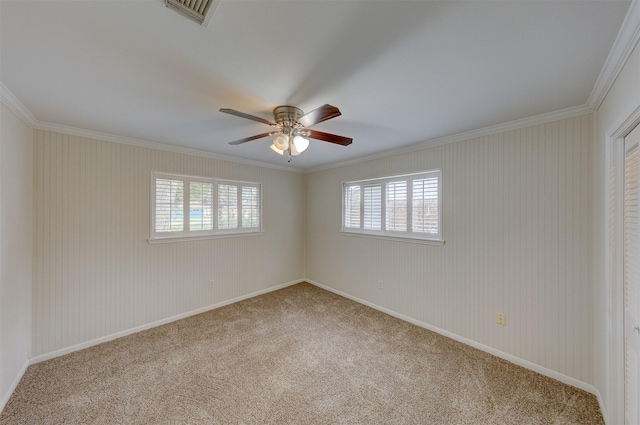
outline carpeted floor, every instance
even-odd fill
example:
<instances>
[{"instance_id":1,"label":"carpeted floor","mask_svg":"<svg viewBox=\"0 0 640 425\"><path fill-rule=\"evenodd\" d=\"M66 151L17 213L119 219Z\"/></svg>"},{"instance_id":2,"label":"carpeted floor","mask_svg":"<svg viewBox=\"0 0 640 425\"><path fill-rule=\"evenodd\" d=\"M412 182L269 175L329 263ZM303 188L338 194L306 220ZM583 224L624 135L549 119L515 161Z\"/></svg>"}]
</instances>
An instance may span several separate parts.
<instances>
[{"instance_id":1,"label":"carpeted floor","mask_svg":"<svg viewBox=\"0 0 640 425\"><path fill-rule=\"evenodd\" d=\"M0 417L0 424L417 424L603 424L596 397L470 347L307 284L300 284L30 366Z\"/></svg>"}]
</instances>

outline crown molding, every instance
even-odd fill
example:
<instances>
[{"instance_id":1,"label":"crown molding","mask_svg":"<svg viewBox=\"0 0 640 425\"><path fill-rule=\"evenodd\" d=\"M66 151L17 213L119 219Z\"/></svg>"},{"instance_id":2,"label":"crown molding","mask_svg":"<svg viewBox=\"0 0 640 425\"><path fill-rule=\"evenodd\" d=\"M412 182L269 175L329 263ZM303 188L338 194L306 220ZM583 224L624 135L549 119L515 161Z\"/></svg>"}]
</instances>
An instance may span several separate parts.
<instances>
[{"instance_id":1,"label":"crown molding","mask_svg":"<svg viewBox=\"0 0 640 425\"><path fill-rule=\"evenodd\" d=\"M38 122L37 120L31 113L13 94L0 80L0 101L4 104L13 112L24 122L30 127L34 128Z\"/></svg>"},{"instance_id":2,"label":"crown molding","mask_svg":"<svg viewBox=\"0 0 640 425\"><path fill-rule=\"evenodd\" d=\"M41 130L81 137L134 146L139 147L161 150L176 153L208 158L241 164L292 172L302 173L305 170L299 168L230 156L207 151L166 144L104 133L51 123L39 122L34 128Z\"/></svg>"},{"instance_id":3,"label":"crown molding","mask_svg":"<svg viewBox=\"0 0 640 425\"><path fill-rule=\"evenodd\" d=\"M35 129L134 146L154 149L226 161L235 163L298 173L310 173L387 157L393 155L408 153L431 147L468 140L489 135L515 130L534 125L542 124L592 113L593 109L586 105L569 108L479 129L434 139L353 159L305 169L224 155L202 150L180 147L172 145L104 133L51 123L38 121L31 113L11 92L0 80L0 101L8 107L29 126Z\"/></svg>"},{"instance_id":4,"label":"crown molding","mask_svg":"<svg viewBox=\"0 0 640 425\"><path fill-rule=\"evenodd\" d=\"M501 124L486 127L439 138L432 139L403 147L389 150L348 160L307 169L305 173L310 173L359 163L383 158L395 155L414 152L420 150L432 147L469 140L486 136L520 129L535 125L538 125L593 113L593 109L586 105L581 105L535 116L516 120Z\"/></svg>"},{"instance_id":5,"label":"crown molding","mask_svg":"<svg viewBox=\"0 0 640 425\"><path fill-rule=\"evenodd\" d=\"M236 163L299 173L309 173L382 158L387 156L411 152L431 147L462 141L493 134L591 113L599 108L621 70L640 39L640 0L633 0L604 65L585 105L535 116L506 123L434 139L400 148L388 150L378 153L336 163L305 169L224 155L201 150L179 147L171 145L103 133L66 126L38 121L31 113L11 92L0 80L0 101L16 114L19 118L32 128L125 144L227 161Z\"/></svg>"},{"instance_id":6,"label":"crown molding","mask_svg":"<svg viewBox=\"0 0 640 425\"><path fill-rule=\"evenodd\" d=\"M0 101L4 104L29 126L34 129L105 141L122 144L154 149L195 156L231 162L240 164L300 173L305 172L301 168L281 165L220 154L202 150L181 147L155 142L104 133L51 123L39 121L31 113L13 94L0 80Z\"/></svg>"},{"instance_id":7,"label":"crown molding","mask_svg":"<svg viewBox=\"0 0 640 425\"><path fill-rule=\"evenodd\" d=\"M598 109L604 100L620 72L640 39L640 5L638 0L633 0L631 4L616 38L587 102L587 105L594 110Z\"/></svg>"}]
</instances>

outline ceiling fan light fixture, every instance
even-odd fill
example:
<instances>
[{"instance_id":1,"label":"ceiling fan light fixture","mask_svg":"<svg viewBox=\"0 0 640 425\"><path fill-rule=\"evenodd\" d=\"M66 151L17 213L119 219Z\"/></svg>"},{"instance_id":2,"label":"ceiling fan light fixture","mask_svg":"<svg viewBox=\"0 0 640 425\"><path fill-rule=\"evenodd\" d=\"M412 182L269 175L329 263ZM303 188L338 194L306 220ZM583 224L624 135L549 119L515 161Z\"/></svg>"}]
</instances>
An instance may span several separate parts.
<instances>
[{"instance_id":1,"label":"ceiling fan light fixture","mask_svg":"<svg viewBox=\"0 0 640 425\"><path fill-rule=\"evenodd\" d=\"M281 151L284 151L288 149L289 145L289 137L287 134L281 133L277 133L273 140L273 146L274 146Z\"/></svg>"},{"instance_id":2,"label":"ceiling fan light fixture","mask_svg":"<svg viewBox=\"0 0 640 425\"><path fill-rule=\"evenodd\" d=\"M326 104L306 114L299 108L288 105L277 106L273 111L274 120L270 121L266 119L228 108L220 108L221 112L265 124L271 127L272 131L229 142L230 145L238 145L273 135L272 143L269 148L281 156L287 153L289 163L293 156L297 156L307 150L310 143L308 138L345 146L353 143L351 138L309 129L308 127L342 115L337 107ZM185 0L172 0L176 1L187 1Z\"/></svg>"},{"instance_id":3,"label":"ceiling fan light fixture","mask_svg":"<svg viewBox=\"0 0 640 425\"><path fill-rule=\"evenodd\" d=\"M308 148L309 144L309 140L299 135L296 135L293 140L293 142L291 145L291 153L293 156L297 156L303 152Z\"/></svg>"},{"instance_id":4,"label":"ceiling fan light fixture","mask_svg":"<svg viewBox=\"0 0 640 425\"><path fill-rule=\"evenodd\" d=\"M270 147L273 151L282 156L284 153L284 151L283 150L278 148L275 144L272 144Z\"/></svg>"}]
</instances>

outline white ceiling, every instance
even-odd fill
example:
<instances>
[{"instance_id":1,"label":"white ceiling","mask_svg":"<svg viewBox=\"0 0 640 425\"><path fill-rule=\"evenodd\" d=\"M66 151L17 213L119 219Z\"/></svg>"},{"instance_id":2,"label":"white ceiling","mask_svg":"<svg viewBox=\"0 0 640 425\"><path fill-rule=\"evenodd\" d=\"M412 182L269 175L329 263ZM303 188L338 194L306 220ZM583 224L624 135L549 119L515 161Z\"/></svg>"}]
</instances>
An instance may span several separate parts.
<instances>
[{"instance_id":1,"label":"white ceiling","mask_svg":"<svg viewBox=\"0 0 640 425\"><path fill-rule=\"evenodd\" d=\"M291 167L308 169L479 128L586 104L629 7L630 1L413 1L221 0L208 27L200 26L164 6L162 0L122 1L0 1L0 80L40 122L48 123L284 165L287 160L269 150L269 137L233 147L226 142L268 131L268 126L217 112L228 107L272 120L271 109L287 103L308 111L326 103L339 107L343 115L313 128L354 138L353 144L347 147L312 140L308 150L293 160Z\"/></svg>"}]
</instances>

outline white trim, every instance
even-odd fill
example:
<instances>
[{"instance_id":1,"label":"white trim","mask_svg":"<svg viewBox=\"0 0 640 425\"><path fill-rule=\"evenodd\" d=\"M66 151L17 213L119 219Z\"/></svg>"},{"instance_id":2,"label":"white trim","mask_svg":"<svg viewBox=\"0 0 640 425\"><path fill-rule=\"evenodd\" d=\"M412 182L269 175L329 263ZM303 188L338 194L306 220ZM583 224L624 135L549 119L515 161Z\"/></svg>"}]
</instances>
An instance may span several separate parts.
<instances>
[{"instance_id":1,"label":"white trim","mask_svg":"<svg viewBox=\"0 0 640 425\"><path fill-rule=\"evenodd\" d=\"M435 332L491 354L533 371L586 391L596 396L603 415L606 419L606 409L601 396L597 388L591 385L519 358L425 323L343 292L309 279L299 279L255 292L184 313L85 342L34 357L24 363L8 392L0 402L0 413L7 403L29 366L122 337L138 332L166 324L234 303L300 283L306 282L318 287L418 326Z\"/></svg>"},{"instance_id":2,"label":"white trim","mask_svg":"<svg viewBox=\"0 0 640 425\"><path fill-rule=\"evenodd\" d=\"M601 395L599 391L596 386L594 395L596 396L605 424L609 423L613 423L612 422L608 420L608 412L605 405Z\"/></svg>"},{"instance_id":3,"label":"white trim","mask_svg":"<svg viewBox=\"0 0 640 425\"><path fill-rule=\"evenodd\" d=\"M407 174L394 175L353 181L346 181L342 183L342 223L341 232L361 235L386 237L394 240L411 239L434 242L443 244L442 229L442 170L438 168ZM431 233L414 231L412 223L414 218L413 201L413 186L416 180L437 178L437 233ZM386 219L386 212L388 205L387 189L390 183L406 183L406 230L393 230L388 228L389 224ZM377 230L365 229L365 204L366 188L371 185L380 187L380 214L381 228ZM357 188L361 194L358 208L359 212L358 226L347 226L347 214L346 195L353 188ZM349 208L353 208L355 204L350 203Z\"/></svg>"},{"instance_id":4,"label":"white trim","mask_svg":"<svg viewBox=\"0 0 640 425\"><path fill-rule=\"evenodd\" d=\"M260 167L301 173L303 170L295 167L276 164L230 156L197 149L188 148L156 142L149 141L87 130L56 124L37 121L36 129L87 138L134 146L167 151L175 153L207 158Z\"/></svg>"},{"instance_id":5,"label":"white trim","mask_svg":"<svg viewBox=\"0 0 640 425\"><path fill-rule=\"evenodd\" d=\"M0 412L2 412L7 403L20 382L28 367L31 364L28 358L23 364L19 372L12 383L7 392L0 401Z\"/></svg>"},{"instance_id":6,"label":"white trim","mask_svg":"<svg viewBox=\"0 0 640 425\"><path fill-rule=\"evenodd\" d=\"M636 45L640 39L640 5L637 0L633 0L631 4L612 47L589 97L587 104L590 108L597 110L605 98Z\"/></svg>"},{"instance_id":7,"label":"white trim","mask_svg":"<svg viewBox=\"0 0 640 425\"><path fill-rule=\"evenodd\" d=\"M283 165L225 155L202 150L182 147L139 139L88 130L57 124L39 121L34 116L13 94L0 80L0 101L10 109L31 128L41 130L81 137L91 139L165 151L176 153L220 160L235 163L292 172L301 173L305 171L301 169L288 165Z\"/></svg>"},{"instance_id":8,"label":"white trim","mask_svg":"<svg viewBox=\"0 0 640 425\"><path fill-rule=\"evenodd\" d=\"M488 135L519 129L534 125L542 124L592 113L594 111L587 105L583 105L538 115L488 127L429 140L399 148L363 156L348 160L305 169L230 156L194 149L104 133L56 124L38 121L0 81L0 100L13 110L18 109L25 116L19 115L30 126L35 129L122 144L166 151L182 154L215 159L236 163L299 173L310 173L363 162L399 154L412 152L431 147L482 137Z\"/></svg>"},{"instance_id":9,"label":"white trim","mask_svg":"<svg viewBox=\"0 0 640 425\"><path fill-rule=\"evenodd\" d=\"M640 124L640 105L637 105L634 110L626 114L620 114L626 118L620 120L609 128L609 129L606 133L608 141L609 142L616 139L623 139L636 125Z\"/></svg>"},{"instance_id":10,"label":"white trim","mask_svg":"<svg viewBox=\"0 0 640 425\"><path fill-rule=\"evenodd\" d=\"M616 210L619 214L622 210L623 200L623 173L625 148L624 139L640 122L640 105L630 113L626 115L606 133L605 178L605 198L606 202L605 215L605 262L606 296L605 303L607 310L607 331L606 340L608 348L605 354L605 367L608 380L603 383L607 391L609 403L609 409L603 409L603 416L610 423L624 423L624 339L623 316L622 247L622 222L618 220L614 235L611 232L609 224L611 218L609 214L610 208L609 203L613 197L617 205ZM611 194L611 167L614 162L617 170L616 179L616 192ZM617 257L610 249L610 242L613 238L617 247ZM611 280L611 267L618 269L616 282ZM604 415L605 410L610 416Z\"/></svg>"},{"instance_id":11,"label":"white trim","mask_svg":"<svg viewBox=\"0 0 640 425\"><path fill-rule=\"evenodd\" d=\"M400 242L418 244L440 246L445 246L445 240L440 240L420 238L408 236L394 236L384 235L369 233L362 233L353 231L345 230L340 230L340 233L345 236L363 237L366 238L386 240Z\"/></svg>"},{"instance_id":12,"label":"white trim","mask_svg":"<svg viewBox=\"0 0 640 425\"><path fill-rule=\"evenodd\" d=\"M305 281L325 290L329 291L397 318L463 343L528 369L590 393L598 396L598 390L592 385L536 364L469 339L428 324L359 298L306 278Z\"/></svg>"},{"instance_id":13,"label":"white trim","mask_svg":"<svg viewBox=\"0 0 640 425\"><path fill-rule=\"evenodd\" d=\"M34 128L38 122L37 120L31 113L13 94L0 80L0 101L4 104L20 118L26 124L30 127Z\"/></svg>"},{"instance_id":14,"label":"white trim","mask_svg":"<svg viewBox=\"0 0 640 425\"><path fill-rule=\"evenodd\" d=\"M512 121L505 123L434 139L403 147L363 156L348 160L305 169L224 155L206 151L181 147L138 139L81 129L73 127L38 121L0 81L0 100L11 109L16 108L26 116L19 115L27 124L36 129L77 136L92 139L154 149L195 156L215 159L253 166L300 173L310 173L363 162L386 157L393 155L412 152L431 147L482 137L488 135L515 130L531 126L576 117L594 112L588 105L583 105Z\"/></svg>"},{"instance_id":15,"label":"white trim","mask_svg":"<svg viewBox=\"0 0 640 425\"><path fill-rule=\"evenodd\" d=\"M152 245L157 244L173 243L203 240L231 238L251 236L260 236L264 234L264 231L254 232L250 232L246 231L244 232L230 233L214 234L198 236L191 236L169 237L158 237L151 239L152 238L147 239L148 244Z\"/></svg>"},{"instance_id":16,"label":"white trim","mask_svg":"<svg viewBox=\"0 0 640 425\"><path fill-rule=\"evenodd\" d=\"M193 149L85 130L72 127L38 121L18 99L0 82L0 100L19 116L26 123L33 128L118 143L216 159L237 163L300 173L310 173L363 162L399 154L412 152L427 148L471 139L480 137L588 114L598 109L640 38L640 5L638 0L633 0L621 27L586 104L483 128L430 140L353 159L306 169L246 159Z\"/></svg>"},{"instance_id":17,"label":"white trim","mask_svg":"<svg viewBox=\"0 0 640 425\"><path fill-rule=\"evenodd\" d=\"M469 140L486 136L520 129L535 125L543 124L584 115L590 114L594 111L587 104L556 111L516 120L505 123L433 139L402 147L359 157L352 159L333 163L311 168L305 170L306 173L310 173L364 162L388 157L394 155L409 153L432 147Z\"/></svg>"},{"instance_id":18,"label":"white trim","mask_svg":"<svg viewBox=\"0 0 640 425\"><path fill-rule=\"evenodd\" d=\"M150 209L151 214L150 225L150 237L146 240L151 244L162 242L180 242L192 240L214 239L221 236L232 237L239 235L258 235L263 233L263 207L262 182L256 182L238 181L213 177L176 174L159 171L151 171L151 186ZM168 231L160 232L156 231L156 192L158 179L166 179L182 182L184 194L183 208L183 231ZM206 230L190 230L190 218L189 214L190 204L190 186L191 182L207 183L212 185L211 200L211 207L213 212L212 223L212 229ZM215 211L218 209L219 193L219 186L224 184L236 187L238 196L237 200L238 220L235 228L219 228L219 219ZM257 227L244 227L242 223L243 205L244 198L243 191L245 187L257 188L259 195L258 204L259 214Z\"/></svg>"},{"instance_id":19,"label":"white trim","mask_svg":"<svg viewBox=\"0 0 640 425\"><path fill-rule=\"evenodd\" d=\"M348 184L375 182L378 182L382 180L391 180L395 179L408 178L416 176L419 176L431 173L441 173L442 170L439 168L434 169L421 171L395 175L376 177L358 180L351 181L347 181L343 182L343 184L347 183Z\"/></svg>"},{"instance_id":20,"label":"white trim","mask_svg":"<svg viewBox=\"0 0 640 425\"><path fill-rule=\"evenodd\" d=\"M33 124L36 120L28 110L11 92L0 80L0 101L5 105L20 119L28 126L32 128ZM7 391L0 400L0 411L1 413L18 385L30 364L30 360L27 358L24 362Z\"/></svg>"},{"instance_id":21,"label":"white trim","mask_svg":"<svg viewBox=\"0 0 640 425\"><path fill-rule=\"evenodd\" d=\"M88 341L36 356L31 359L29 364L34 364L90 347L135 333L166 324L215 309L247 299L271 292L306 281L304 278L296 280L274 286L248 294L216 303L211 305L193 310L163 319L118 332Z\"/></svg>"}]
</instances>

